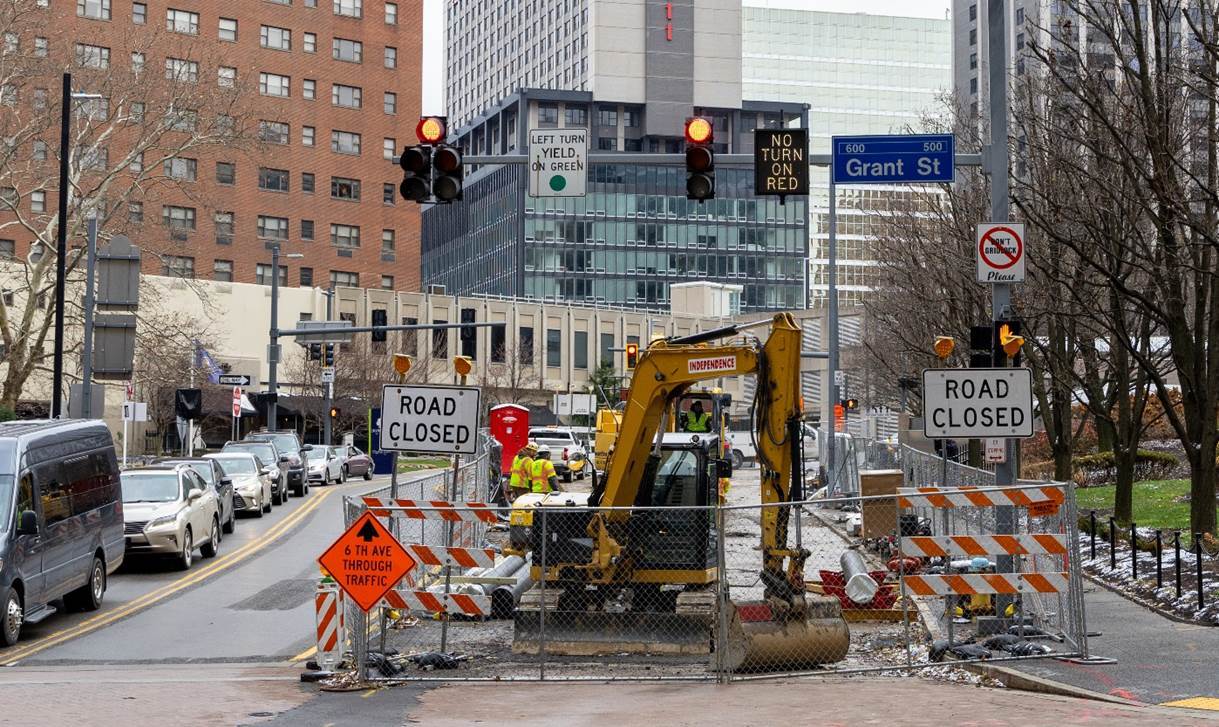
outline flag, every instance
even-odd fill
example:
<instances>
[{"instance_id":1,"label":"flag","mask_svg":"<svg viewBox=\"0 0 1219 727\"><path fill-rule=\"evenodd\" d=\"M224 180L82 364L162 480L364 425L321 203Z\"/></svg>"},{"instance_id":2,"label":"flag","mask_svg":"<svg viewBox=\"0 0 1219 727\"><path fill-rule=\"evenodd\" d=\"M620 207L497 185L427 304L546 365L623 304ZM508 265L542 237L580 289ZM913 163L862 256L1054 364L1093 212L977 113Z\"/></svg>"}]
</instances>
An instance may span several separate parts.
<instances>
[{"instance_id":1,"label":"flag","mask_svg":"<svg viewBox=\"0 0 1219 727\"><path fill-rule=\"evenodd\" d=\"M219 377L223 373L221 368L216 362L213 356L195 340L195 367L206 372L208 382L215 384L219 383Z\"/></svg>"}]
</instances>

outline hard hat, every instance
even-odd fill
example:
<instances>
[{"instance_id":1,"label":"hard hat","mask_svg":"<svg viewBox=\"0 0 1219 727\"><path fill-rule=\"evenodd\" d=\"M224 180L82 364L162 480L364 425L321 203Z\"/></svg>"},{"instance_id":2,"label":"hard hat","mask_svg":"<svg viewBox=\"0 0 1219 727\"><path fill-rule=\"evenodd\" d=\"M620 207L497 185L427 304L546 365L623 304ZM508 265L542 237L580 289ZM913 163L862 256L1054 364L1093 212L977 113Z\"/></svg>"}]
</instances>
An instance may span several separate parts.
<instances>
[{"instance_id":1,"label":"hard hat","mask_svg":"<svg viewBox=\"0 0 1219 727\"><path fill-rule=\"evenodd\" d=\"M549 447L546 445L541 445L537 447L536 454L542 457L549 457L551 453Z\"/></svg>"},{"instance_id":2,"label":"hard hat","mask_svg":"<svg viewBox=\"0 0 1219 727\"><path fill-rule=\"evenodd\" d=\"M529 441L526 446L525 449L531 452L536 453L539 447L536 441Z\"/></svg>"}]
</instances>

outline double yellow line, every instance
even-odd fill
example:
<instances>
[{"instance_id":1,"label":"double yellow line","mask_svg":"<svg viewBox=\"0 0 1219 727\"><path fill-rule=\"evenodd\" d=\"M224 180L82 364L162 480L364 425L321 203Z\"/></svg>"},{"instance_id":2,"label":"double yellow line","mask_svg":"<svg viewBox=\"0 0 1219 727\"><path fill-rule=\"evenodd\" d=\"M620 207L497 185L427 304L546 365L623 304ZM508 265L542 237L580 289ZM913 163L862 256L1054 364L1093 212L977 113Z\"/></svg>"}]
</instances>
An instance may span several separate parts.
<instances>
[{"instance_id":1,"label":"double yellow line","mask_svg":"<svg viewBox=\"0 0 1219 727\"><path fill-rule=\"evenodd\" d=\"M202 581L268 545L311 514L336 490L328 489L319 493L265 533L234 551L219 557L204 567L189 573L184 577L130 601L117 609L94 616L71 627L49 635L8 652L0 652L0 662L5 666L14 666L20 661L69 640L89 634L145 609Z\"/></svg>"}]
</instances>

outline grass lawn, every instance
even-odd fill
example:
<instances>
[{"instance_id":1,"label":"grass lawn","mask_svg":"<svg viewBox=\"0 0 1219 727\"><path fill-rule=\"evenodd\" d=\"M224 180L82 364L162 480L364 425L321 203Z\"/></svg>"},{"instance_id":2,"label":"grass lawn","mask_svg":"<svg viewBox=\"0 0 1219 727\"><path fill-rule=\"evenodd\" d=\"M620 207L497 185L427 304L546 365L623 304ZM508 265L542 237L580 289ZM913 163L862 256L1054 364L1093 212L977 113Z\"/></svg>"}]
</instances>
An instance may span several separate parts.
<instances>
[{"instance_id":1,"label":"grass lawn","mask_svg":"<svg viewBox=\"0 0 1219 727\"><path fill-rule=\"evenodd\" d=\"M429 469L446 468L451 467L451 460L446 457L403 457L399 456L397 465L399 473L406 473Z\"/></svg>"},{"instance_id":2,"label":"grass lawn","mask_svg":"<svg viewBox=\"0 0 1219 727\"><path fill-rule=\"evenodd\" d=\"M1180 528L1188 530L1189 525L1190 503L1176 500L1189 492L1189 480L1154 480L1135 482L1133 496L1133 511L1135 523L1139 526L1165 529ZM1077 489L1078 508L1081 516L1086 516L1090 510L1097 510L1098 521L1106 520L1113 510L1114 486L1105 486Z\"/></svg>"}]
</instances>

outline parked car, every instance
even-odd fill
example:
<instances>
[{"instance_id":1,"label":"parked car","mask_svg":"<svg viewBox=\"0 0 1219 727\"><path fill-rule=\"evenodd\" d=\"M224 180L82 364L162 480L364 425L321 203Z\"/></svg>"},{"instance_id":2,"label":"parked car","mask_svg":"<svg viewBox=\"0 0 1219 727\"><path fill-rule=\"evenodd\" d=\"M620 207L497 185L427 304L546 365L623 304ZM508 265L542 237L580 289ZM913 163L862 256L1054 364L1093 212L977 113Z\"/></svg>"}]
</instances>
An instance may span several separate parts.
<instances>
[{"instance_id":1,"label":"parked car","mask_svg":"<svg viewBox=\"0 0 1219 727\"><path fill-rule=\"evenodd\" d=\"M0 644L11 646L17 642L23 625L36 623L57 612L51 602L61 598L67 609L90 611L100 607L107 585L108 575L120 566L124 557L123 524L119 470L112 436L102 421L59 420L55 421L17 421L0 424L0 607Z\"/></svg>"},{"instance_id":2,"label":"parked car","mask_svg":"<svg viewBox=\"0 0 1219 727\"><path fill-rule=\"evenodd\" d=\"M291 493L299 496L303 496L308 493L308 482L305 457L307 452L312 449L312 445L303 444L296 432L275 430L254 432L246 436L243 441L269 441L274 443L280 452L287 455L286 465L288 488Z\"/></svg>"},{"instance_id":3,"label":"parked car","mask_svg":"<svg viewBox=\"0 0 1219 727\"><path fill-rule=\"evenodd\" d=\"M374 474L374 463L370 456L354 446L349 445L342 447L345 451L343 463L344 480L352 476L361 476L366 480L371 480Z\"/></svg>"},{"instance_id":4,"label":"parked car","mask_svg":"<svg viewBox=\"0 0 1219 727\"><path fill-rule=\"evenodd\" d=\"M207 559L217 555L220 538L220 520L216 493L189 464L173 464L128 470L122 473L123 505L128 554L173 556L182 570L190 569L196 547Z\"/></svg>"},{"instance_id":5,"label":"parked car","mask_svg":"<svg viewBox=\"0 0 1219 727\"><path fill-rule=\"evenodd\" d=\"M272 485L272 505L280 505L286 502L288 498L288 489L286 471L287 455L280 452L273 442L263 441L243 441L239 442L228 442L222 447L221 453L242 452L255 455L269 470L269 475Z\"/></svg>"},{"instance_id":6,"label":"parked car","mask_svg":"<svg viewBox=\"0 0 1219 727\"><path fill-rule=\"evenodd\" d=\"M757 458L757 453L754 445L752 431L728 431L728 438L730 445L729 453L733 468L743 468L748 463L756 464ZM802 451L806 471L815 472L820 458L818 430L807 424L802 424L803 439L802 444Z\"/></svg>"},{"instance_id":7,"label":"parked car","mask_svg":"<svg viewBox=\"0 0 1219 727\"><path fill-rule=\"evenodd\" d=\"M307 476L310 482L317 482L324 485L333 483L337 484L344 481L342 461L335 455L330 447L317 446L305 452L307 467Z\"/></svg>"},{"instance_id":8,"label":"parked car","mask_svg":"<svg viewBox=\"0 0 1219 727\"><path fill-rule=\"evenodd\" d=\"M548 446L552 450L551 459L557 474L566 482L571 482L573 477L584 478L591 467L586 448L571 430L549 427L535 428L529 430L529 439Z\"/></svg>"},{"instance_id":9,"label":"parked car","mask_svg":"<svg viewBox=\"0 0 1219 727\"><path fill-rule=\"evenodd\" d=\"M258 518L272 509L272 489L270 471L254 454L233 451L225 453L215 453L204 456L218 463L225 475L232 481L234 511L252 513Z\"/></svg>"},{"instance_id":10,"label":"parked car","mask_svg":"<svg viewBox=\"0 0 1219 727\"><path fill-rule=\"evenodd\" d=\"M226 475L217 462L208 458L164 458L156 460L154 464L160 465L173 464L186 464L192 467L216 493L223 540L223 534L234 532L235 524L234 490L231 478Z\"/></svg>"}]
</instances>

